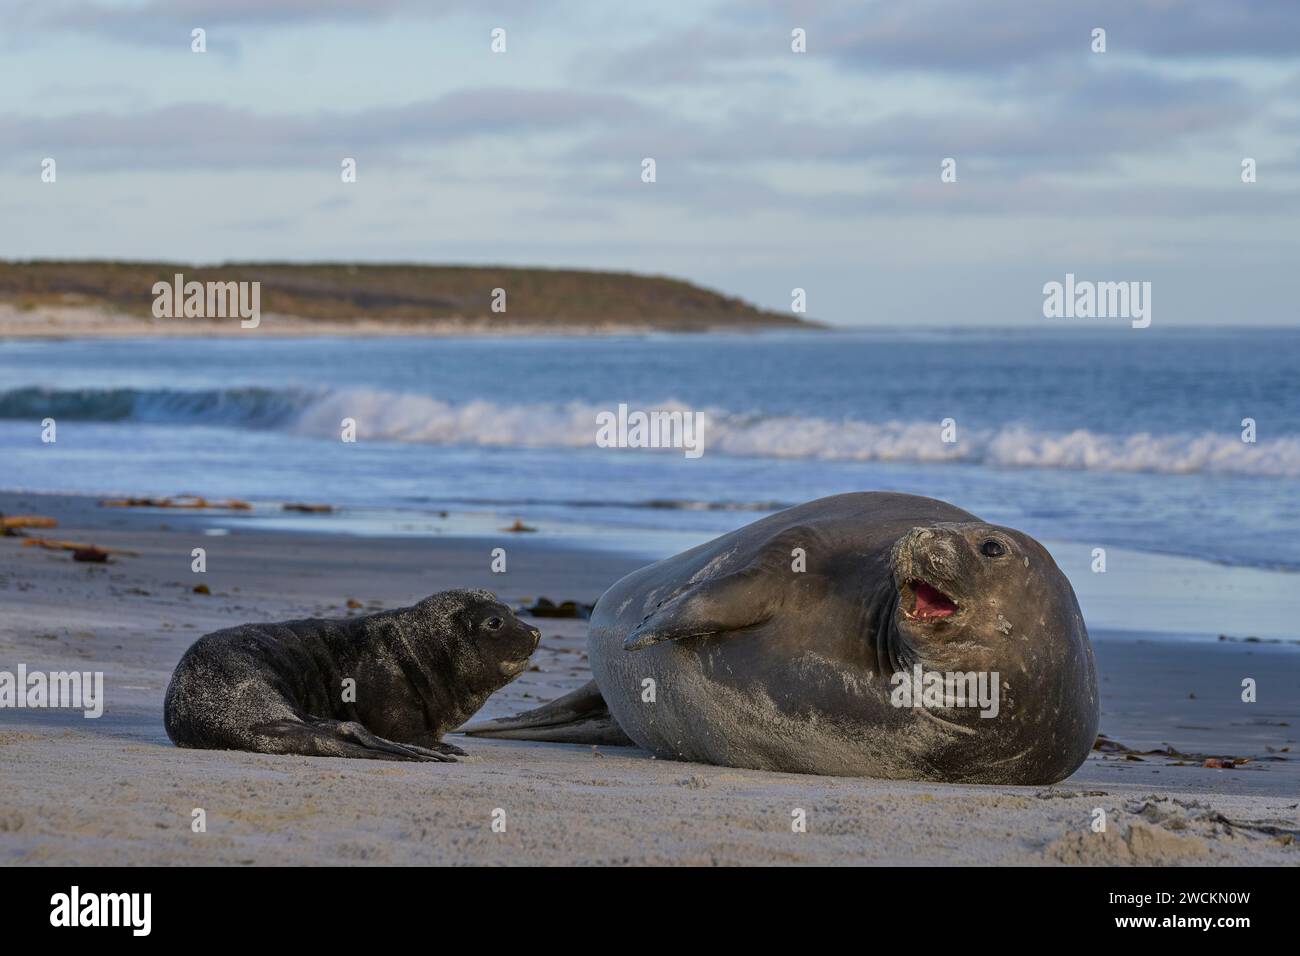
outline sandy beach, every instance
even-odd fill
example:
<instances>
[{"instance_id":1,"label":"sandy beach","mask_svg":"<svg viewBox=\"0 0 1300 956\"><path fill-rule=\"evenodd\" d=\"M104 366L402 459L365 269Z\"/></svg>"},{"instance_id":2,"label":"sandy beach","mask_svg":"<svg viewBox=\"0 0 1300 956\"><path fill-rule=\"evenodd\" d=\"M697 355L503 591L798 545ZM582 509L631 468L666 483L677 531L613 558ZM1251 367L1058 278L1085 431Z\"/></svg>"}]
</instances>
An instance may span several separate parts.
<instances>
[{"instance_id":1,"label":"sandy beach","mask_svg":"<svg viewBox=\"0 0 1300 956\"><path fill-rule=\"evenodd\" d=\"M47 304L23 309L0 301L0 338L26 339L141 338L314 338L324 336L339 338L428 338L550 336L560 338L595 336L642 336L663 332L663 324L625 321L591 324L531 320L526 317L497 317L457 316L440 319L403 320L361 316L346 320L317 319L274 312L263 313L252 328L243 328L238 319L161 319L106 306L73 304ZM720 325L715 328L730 333L760 332L768 326ZM710 333L714 326L703 325L678 332Z\"/></svg>"},{"instance_id":2,"label":"sandy beach","mask_svg":"<svg viewBox=\"0 0 1300 956\"><path fill-rule=\"evenodd\" d=\"M206 339L256 336L279 339L325 336L349 338L402 337L431 338L469 336L482 337L544 334L549 336L640 335L658 331L654 324L612 323L595 327L534 322L525 319L489 320L468 317L412 321L365 318L338 321L279 314L263 314L255 328L242 328L239 319L161 318L96 306L66 305L45 305L24 309L0 301L0 338L41 340L160 338Z\"/></svg>"},{"instance_id":3,"label":"sandy beach","mask_svg":"<svg viewBox=\"0 0 1300 956\"><path fill-rule=\"evenodd\" d=\"M23 546L23 537L0 538L0 669L104 671L107 703L101 719L58 709L0 710L0 861L6 864L963 864L1294 864L1300 861L1296 729L1300 724L1300 649L1287 645L1187 642L1109 631L1092 633L1101 675L1103 735L1138 752L1173 746L1183 757L1096 752L1071 778L1053 787L960 786L778 774L653 759L640 750L456 739L472 755L456 764L399 764L177 749L166 739L161 720L162 695L177 659L196 636L243 621L343 615L405 605L433 591L460 586L488 586L513 605L537 597L591 601L639 560L523 536L382 538L327 533L334 516L319 515L321 532L266 530L224 513L101 508L93 498L4 493L0 512L49 515L61 523L45 535L133 552L101 565L73 562L70 553ZM499 716L552 698L586 680L585 621L541 619L543 641L532 669L492 698L481 715ZM511 554L507 575L489 571L490 550L500 545ZM1233 770L1203 767L1205 756L1250 758ZM1259 681L1259 703L1240 703L1242 677ZM193 547L207 548L207 574L189 571ZM206 810L207 833L191 832L193 809ZM791 832L793 810L807 811L807 833ZM1098 807L1107 814L1104 834L1090 829ZM505 810L506 832L490 828L495 810Z\"/></svg>"}]
</instances>

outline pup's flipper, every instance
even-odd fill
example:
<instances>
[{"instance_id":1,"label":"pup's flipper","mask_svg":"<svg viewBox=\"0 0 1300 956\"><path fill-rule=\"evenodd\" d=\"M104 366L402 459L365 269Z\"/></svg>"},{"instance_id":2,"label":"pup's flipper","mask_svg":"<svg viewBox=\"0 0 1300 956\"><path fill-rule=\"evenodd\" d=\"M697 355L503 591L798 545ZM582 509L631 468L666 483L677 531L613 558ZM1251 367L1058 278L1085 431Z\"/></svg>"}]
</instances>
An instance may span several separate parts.
<instances>
[{"instance_id":1,"label":"pup's flipper","mask_svg":"<svg viewBox=\"0 0 1300 956\"><path fill-rule=\"evenodd\" d=\"M359 723L330 720L280 720L252 728L253 745L250 749L264 753L293 754L401 761L456 762L453 756L422 747L400 743L376 736Z\"/></svg>"},{"instance_id":2,"label":"pup's flipper","mask_svg":"<svg viewBox=\"0 0 1300 956\"><path fill-rule=\"evenodd\" d=\"M467 724L457 732L482 737L615 746L637 746L621 729L610 713L595 682L591 680L580 688L541 707L510 717Z\"/></svg>"}]
</instances>

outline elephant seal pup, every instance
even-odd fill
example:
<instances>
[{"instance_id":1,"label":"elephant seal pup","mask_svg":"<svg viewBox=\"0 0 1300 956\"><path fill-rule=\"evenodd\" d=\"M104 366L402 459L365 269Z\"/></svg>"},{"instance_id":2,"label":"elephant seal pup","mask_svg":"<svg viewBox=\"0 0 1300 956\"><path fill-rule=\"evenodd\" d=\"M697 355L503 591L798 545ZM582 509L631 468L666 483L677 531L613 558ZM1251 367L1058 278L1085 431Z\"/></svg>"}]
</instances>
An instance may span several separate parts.
<instances>
[{"instance_id":1,"label":"elephant seal pup","mask_svg":"<svg viewBox=\"0 0 1300 956\"><path fill-rule=\"evenodd\" d=\"M204 635L184 653L165 696L164 719L168 736L180 747L393 760L453 761L465 751L440 741L442 734L472 716L493 692L523 672L541 634L522 622L487 590L454 590L436 594L411 607L354 618L300 620L281 623L247 624Z\"/></svg>"},{"instance_id":2,"label":"elephant seal pup","mask_svg":"<svg viewBox=\"0 0 1300 956\"><path fill-rule=\"evenodd\" d=\"M781 512L623 577L599 599L590 621L589 654L594 680L579 690L521 716L471 725L467 734L580 742L634 743L660 756L765 770L958 782L1043 785L1065 778L1083 762L1097 738L1098 694L1091 647L1073 590L1044 547L1024 533L991 525L945 502L900 493L855 493L824 498Z\"/></svg>"}]
</instances>

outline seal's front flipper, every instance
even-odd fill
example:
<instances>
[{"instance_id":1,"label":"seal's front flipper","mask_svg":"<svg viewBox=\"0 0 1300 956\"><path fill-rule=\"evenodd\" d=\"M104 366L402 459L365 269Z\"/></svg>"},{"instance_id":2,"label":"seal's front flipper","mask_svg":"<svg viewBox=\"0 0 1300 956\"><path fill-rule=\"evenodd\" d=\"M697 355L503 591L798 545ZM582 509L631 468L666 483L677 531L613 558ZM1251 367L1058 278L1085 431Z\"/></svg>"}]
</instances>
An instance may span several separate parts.
<instances>
[{"instance_id":1,"label":"seal's front flipper","mask_svg":"<svg viewBox=\"0 0 1300 956\"><path fill-rule=\"evenodd\" d=\"M662 642L719 634L751 627L768 620L779 606L779 597L774 597L771 578L759 567L750 567L695 586L664 603L649 614L626 637L623 644L624 650L635 651Z\"/></svg>"},{"instance_id":2,"label":"seal's front flipper","mask_svg":"<svg viewBox=\"0 0 1300 956\"><path fill-rule=\"evenodd\" d=\"M294 754L403 761L456 762L454 757L425 748L388 740L374 735L358 723L329 720L313 720L309 722L294 720L280 720L252 728L254 746L249 748L263 753Z\"/></svg>"},{"instance_id":3,"label":"seal's front flipper","mask_svg":"<svg viewBox=\"0 0 1300 956\"><path fill-rule=\"evenodd\" d=\"M464 725L459 731L468 735L484 737L615 746L637 746L621 729L610 713L595 682L590 680L586 685L543 706L516 716Z\"/></svg>"}]
</instances>

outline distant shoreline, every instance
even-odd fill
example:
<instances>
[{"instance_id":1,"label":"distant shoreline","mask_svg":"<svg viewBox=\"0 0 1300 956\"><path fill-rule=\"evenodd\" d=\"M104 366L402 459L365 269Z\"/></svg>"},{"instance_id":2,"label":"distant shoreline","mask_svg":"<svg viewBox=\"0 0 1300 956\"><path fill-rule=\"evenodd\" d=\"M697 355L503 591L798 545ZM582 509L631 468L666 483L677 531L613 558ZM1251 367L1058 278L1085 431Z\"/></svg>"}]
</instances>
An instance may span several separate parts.
<instances>
[{"instance_id":1,"label":"distant shoreline","mask_svg":"<svg viewBox=\"0 0 1300 956\"><path fill-rule=\"evenodd\" d=\"M502 319L498 321L450 319L411 321L361 318L353 321L323 320L283 315L264 315L257 329L241 329L239 318L217 319L174 318L158 319L88 306L42 306L24 310L0 301L0 339L47 340L143 338L239 338L388 337L418 337L437 338L515 336L590 337L659 334L746 334L775 331L823 331L830 327L813 325L790 327L759 325L726 325L679 328L642 324L607 323L598 325L558 324Z\"/></svg>"},{"instance_id":2,"label":"distant shoreline","mask_svg":"<svg viewBox=\"0 0 1300 956\"><path fill-rule=\"evenodd\" d=\"M336 336L438 336L548 334L571 336L679 332L746 332L771 329L821 329L822 325L796 314L764 310L740 299L676 279L625 273L484 266L480 267L328 263L230 263L213 266L145 262L45 261L0 261L0 336L27 338L221 336L257 332L277 337Z\"/></svg>"}]
</instances>

